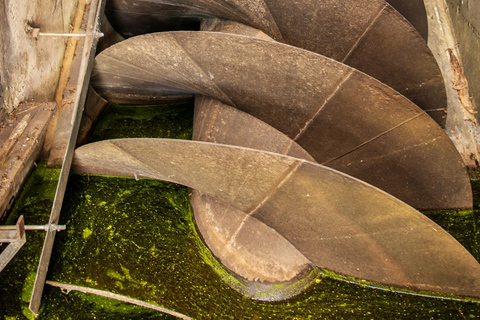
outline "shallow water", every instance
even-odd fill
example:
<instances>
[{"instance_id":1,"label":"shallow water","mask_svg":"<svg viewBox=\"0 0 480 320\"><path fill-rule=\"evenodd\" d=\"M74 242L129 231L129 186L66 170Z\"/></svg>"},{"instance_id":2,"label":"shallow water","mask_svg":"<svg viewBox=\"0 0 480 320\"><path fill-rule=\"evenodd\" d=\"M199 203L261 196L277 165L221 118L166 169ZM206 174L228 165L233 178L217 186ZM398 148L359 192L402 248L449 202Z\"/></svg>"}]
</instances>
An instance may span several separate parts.
<instances>
[{"instance_id":1,"label":"shallow water","mask_svg":"<svg viewBox=\"0 0 480 320\"><path fill-rule=\"evenodd\" d=\"M165 182L145 179L139 180L123 178L75 175L70 179L60 224L67 224L67 230L58 234L47 279L111 291L153 303L199 319L223 318L242 319L471 319L480 318L480 304L423 297L378 290L319 276L315 284L299 295L286 301L271 303L250 300L232 289L221 279L229 276L218 264L203 244L195 229L188 197L190 189ZM191 137L192 102L172 106L135 108L110 106L91 139L130 137ZM63 294L59 289L46 286L41 312L39 319L143 319L172 318L153 311L82 293ZM32 231L27 234L27 243L13 261L0 275L0 317L7 319L32 318L28 311L28 302L44 234ZM8 222L13 224L18 214L25 214L26 224L43 224L47 223L58 172L40 166L30 180L22 197L17 202ZM459 240L476 258L480 259L479 181L473 181L476 198L475 211L446 211L425 213Z\"/></svg>"}]
</instances>

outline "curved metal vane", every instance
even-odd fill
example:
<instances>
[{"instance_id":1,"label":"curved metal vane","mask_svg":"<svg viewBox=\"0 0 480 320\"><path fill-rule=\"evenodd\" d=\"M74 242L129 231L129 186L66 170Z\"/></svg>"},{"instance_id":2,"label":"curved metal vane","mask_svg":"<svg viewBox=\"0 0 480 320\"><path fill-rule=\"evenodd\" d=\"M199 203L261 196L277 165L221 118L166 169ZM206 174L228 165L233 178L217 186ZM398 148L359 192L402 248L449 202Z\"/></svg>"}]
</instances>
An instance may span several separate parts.
<instances>
[{"instance_id":1,"label":"curved metal vane","mask_svg":"<svg viewBox=\"0 0 480 320\"><path fill-rule=\"evenodd\" d=\"M470 183L461 159L453 144L438 125L425 113L410 101L387 86L366 75L338 62L314 53L275 42L236 35L207 32L167 32L140 36L126 40L107 49L97 56L92 82L94 87L108 96L127 87L162 94L165 90L206 95L242 110L264 121L290 137L312 155L318 163L322 163L366 181L418 208L467 208L472 206Z\"/></svg>"},{"instance_id":2,"label":"curved metal vane","mask_svg":"<svg viewBox=\"0 0 480 320\"><path fill-rule=\"evenodd\" d=\"M412 24L426 41L428 37L428 24L426 11L425 6L423 0L385 0L400 13Z\"/></svg>"},{"instance_id":3,"label":"curved metal vane","mask_svg":"<svg viewBox=\"0 0 480 320\"><path fill-rule=\"evenodd\" d=\"M439 124L444 125L446 106L446 94L442 76L435 59L421 36L407 20L384 0L325 0L321 1L309 0L302 1L282 0L251 0L247 1L213 0L112 0L107 8L107 15L116 28L125 35L131 36L146 32L164 31L169 26L174 30L181 28L192 28L194 21L203 18L215 17L239 22L256 28L264 32L275 40L327 56L375 77L401 93L430 114ZM396 0L395 5L403 10L404 5L400 6Z\"/></svg>"},{"instance_id":4,"label":"curved metal vane","mask_svg":"<svg viewBox=\"0 0 480 320\"><path fill-rule=\"evenodd\" d=\"M235 274L245 279L245 286L236 289L246 295L256 299L273 300L285 299L301 292L316 279L310 279L311 262L307 259L293 246L274 230L257 219L218 200L193 189L191 196L191 203L197 228L200 232L205 243L220 262ZM213 99L197 95L195 101L194 129L192 139L229 145L241 146L255 149L288 155L314 162L313 158L302 148L291 139L274 128L250 115ZM289 286L288 283L304 283L300 286ZM282 283L282 286L277 286L272 291L272 285ZM241 227L242 231L239 235L236 231ZM263 287L258 288L259 283L263 283ZM252 289L246 291L244 287ZM266 289L259 292L264 286Z\"/></svg>"},{"instance_id":5,"label":"curved metal vane","mask_svg":"<svg viewBox=\"0 0 480 320\"><path fill-rule=\"evenodd\" d=\"M315 265L344 275L397 287L475 297L480 297L480 264L454 239L436 224L417 211L386 193L361 181L329 168L303 160L256 150L230 146L180 140L146 139L122 139L97 142L76 149L74 164L77 171L90 173L145 177L174 182L194 188L261 221L286 239ZM236 233L243 232L240 226Z\"/></svg>"},{"instance_id":6,"label":"curved metal vane","mask_svg":"<svg viewBox=\"0 0 480 320\"><path fill-rule=\"evenodd\" d=\"M244 147L282 154L310 161L315 162L314 158L298 144L286 135L264 122L244 112L213 99L200 95L196 95L195 102L194 124L192 139L202 141Z\"/></svg>"}]
</instances>

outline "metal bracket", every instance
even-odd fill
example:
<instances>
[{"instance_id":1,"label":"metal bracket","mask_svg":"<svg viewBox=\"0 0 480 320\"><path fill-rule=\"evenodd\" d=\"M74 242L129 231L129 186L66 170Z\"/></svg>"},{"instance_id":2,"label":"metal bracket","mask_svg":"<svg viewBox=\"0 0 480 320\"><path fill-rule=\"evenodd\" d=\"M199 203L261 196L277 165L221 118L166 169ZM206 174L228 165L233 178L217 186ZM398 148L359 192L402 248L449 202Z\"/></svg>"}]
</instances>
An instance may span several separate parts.
<instances>
[{"instance_id":1,"label":"metal bracket","mask_svg":"<svg viewBox=\"0 0 480 320\"><path fill-rule=\"evenodd\" d=\"M24 219L23 215L19 217L19 218L15 226L8 226L9 228L5 228L5 226L0 226L0 242L9 243L7 247L0 255L0 273L4 268L11 260L26 242Z\"/></svg>"},{"instance_id":2,"label":"metal bracket","mask_svg":"<svg viewBox=\"0 0 480 320\"><path fill-rule=\"evenodd\" d=\"M0 226L0 243L10 243L7 247L0 255L0 273L4 268L11 260L25 243L26 239L25 231L47 231L45 232L57 231L58 232L66 229L66 225L56 225L52 224L40 225L24 225L24 217L22 214L17 221L16 225L4 225Z\"/></svg>"}]
</instances>

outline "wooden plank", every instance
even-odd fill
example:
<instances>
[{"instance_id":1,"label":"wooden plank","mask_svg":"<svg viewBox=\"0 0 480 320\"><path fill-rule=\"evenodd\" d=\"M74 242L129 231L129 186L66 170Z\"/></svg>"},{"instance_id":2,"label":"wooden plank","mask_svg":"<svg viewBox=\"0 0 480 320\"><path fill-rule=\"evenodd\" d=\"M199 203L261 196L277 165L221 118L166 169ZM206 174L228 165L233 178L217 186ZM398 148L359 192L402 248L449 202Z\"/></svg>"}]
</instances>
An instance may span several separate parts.
<instances>
[{"instance_id":1,"label":"wooden plank","mask_svg":"<svg viewBox=\"0 0 480 320\"><path fill-rule=\"evenodd\" d=\"M0 218L4 216L18 193L25 179L34 165L35 161L39 158L42 148L47 126L56 107L56 103L35 103L33 102L24 104L16 110L11 116L12 119L0 133L0 141L3 142L1 151L0 164Z\"/></svg>"}]
</instances>

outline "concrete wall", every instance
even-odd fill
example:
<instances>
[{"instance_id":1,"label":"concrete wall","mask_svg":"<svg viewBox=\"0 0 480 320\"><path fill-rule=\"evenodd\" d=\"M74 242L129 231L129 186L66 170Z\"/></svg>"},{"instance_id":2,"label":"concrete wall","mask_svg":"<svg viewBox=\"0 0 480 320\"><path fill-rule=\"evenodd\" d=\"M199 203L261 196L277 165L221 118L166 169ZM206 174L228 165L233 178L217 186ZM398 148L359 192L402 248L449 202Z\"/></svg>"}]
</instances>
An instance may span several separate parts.
<instances>
[{"instance_id":1,"label":"concrete wall","mask_svg":"<svg viewBox=\"0 0 480 320\"><path fill-rule=\"evenodd\" d=\"M474 107L478 112L480 109L480 0L446 0L460 55L460 59L463 65L465 74L469 84L470 95L473 97ZM480 120L480 114L476 113L477 120Z\"/></svg>"},{"instance_id":2,"label":"concrete wall","mask_svg":"<svg viewBox=\"0 0 480 320\"><path fill-rule=\"evenodd\" d=\"M448 114L446 124L446 132L453 142L462 156L466 166L470 168L473 175L476 171L476 168L480 159L479 145L480 137L480 130L473 105L475 103L471 100L463 69L458 62L460 55L457 45L458 42L455 36L449 13L451 11L448 6L446 0L424 0L427 16L429 28L428 44L433 53L442 72L447 94Z\"/></svg>"},{"instance_id":3,"label":"concrete wall","mask_svg":"<svg viewBox=\"0 0 480 320\"><path fill-rule=\"evenodd\" d=\"M14 0L1 0L0 5L0 77L3 89L3 103L2 108L12 111L20 102L34 100L38 102L53 101L66 43L66 37L37 36L32 36L32 28L37 28L44 33L60 33L69 32L71 21L77 5L77 0L52 0L30 1L27 6L24 1Z\"/></svg>"}]
</instances>

